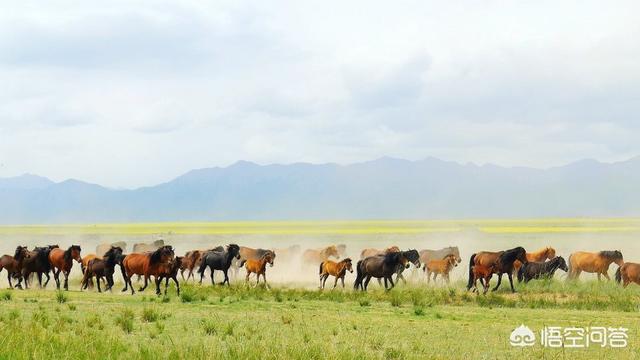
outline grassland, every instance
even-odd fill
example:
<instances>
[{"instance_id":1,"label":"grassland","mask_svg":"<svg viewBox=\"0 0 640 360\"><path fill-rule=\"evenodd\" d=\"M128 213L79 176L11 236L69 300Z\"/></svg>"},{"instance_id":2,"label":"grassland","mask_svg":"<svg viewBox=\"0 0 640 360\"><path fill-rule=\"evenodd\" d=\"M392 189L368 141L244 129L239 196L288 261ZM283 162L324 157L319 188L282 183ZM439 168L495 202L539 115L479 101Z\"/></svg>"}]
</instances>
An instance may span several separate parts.
<instances>
[{"instance_id":1,"label":"grassland","mask_svg":"<svg viewBox=\"0 0 640 360\"><path fill-rule=\"evenodd\" d=\"M611 284L586 283L569 284L553 281L521 288L520 294L501 293L484 296L471 295L459 289L461 284L448 288L409 287L388 292L374 290L366 294L349 291L318 291L279 287L270 290L243 286L222 287L186 286L180 298L171 291L169 296L106 294L72 292L61 294L54 291L4 291L0 293L0 358L25 359L59 358L158 359L229 358L269 359L284 358L313 359L382 359L429 358L452 359L513 358L635 358L640 347L638 336L640 317L637 307L640 289L625 291ZM511 347L508 342L510 332L521 323L538 330L545 326L621 326L629 328L630 346L624 349L592 347L585 349L546 349L540 346L524 349Z\"/></svg>"}]
</instances>

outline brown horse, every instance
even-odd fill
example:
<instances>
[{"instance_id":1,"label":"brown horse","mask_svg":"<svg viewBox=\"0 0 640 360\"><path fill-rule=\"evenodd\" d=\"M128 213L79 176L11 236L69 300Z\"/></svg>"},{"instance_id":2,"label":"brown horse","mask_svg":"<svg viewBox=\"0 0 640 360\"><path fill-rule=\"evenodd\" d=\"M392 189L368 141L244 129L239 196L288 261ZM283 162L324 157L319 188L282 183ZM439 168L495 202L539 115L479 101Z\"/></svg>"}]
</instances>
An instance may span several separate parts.
<instances>
[{"instance_id":1,"label":"brown horse","mask_svg":"<svg viewBox=\"0 0 640 360\"><path fill-rule=\"evenodd\" d=\"M122 261L122 265L124 269L125 287L122 291L126 291L130 287L131 293L134 294L134 290L131 281L131 277L134 275L139 275L144 276L145 281L144 286L139 289L139 291L144 291L148 284L150 277L153 276L157 277L165 270L164 265L169 262L174 258L174 251L172 247L167 245L168 246L163 246L152 252L138 253L133 253L126 255Z\"/></svg>"},{"instance_id":2,"label":"brown horse","mask_svg":"<svg viewBox=\"0 0 640 360\"><path fill-rule=\"evenodd\" d=\"M339 253L335 245L331 245L322 249L308 249L303 253L303 257L304 263L309 264L318 264L329 259L329 257L334 257L339 260Z\"/></svg>"},{"instance_id":3,"label":"brown horse","mask_svg":"<svg viewBox=\"0 0 640 360\"><path fill-rule=\"evenodd\" d=\"M16 286L21 288L21 284L22 278L21 274L22 264L24 259L27 255L27 247L23 246L18 246L15 251L14 256L7 255L3 255L0 259L0 272L5 268L7 272L9 287L13 289L12 278L16 277L18 279L18 283Z\"/></svg>"},{"instance_id":4,"label":"brown horse","mask_svg":"<svg viewBox=\"0 0 640 360\"><path fill-rule=\"evenodd\" d=\"M90 254L83 256L81 260L81 270L83 275L85 274L87 266L91 260L99 258L96 254ZM88 287L93 288L94 284L93 282L93 278L90 278L89 281Z\"/></svg>"},{"instance_id":5,"label":"brown horse","mask_svg":"<svg viewBox=\"0 0 640 360\"><path fill-rule=\"evenodd\" d=\"M50 279L51 264L49 260L49 254L52 249L60 248L58 245L49 245L44 247L35 247L32 251L28 251L23 261L22 268L22 277L24 281L25 288L29 288L30 276L36 272L40 288L42 285L42 275L44 274L47 278L44 285L46 287Z\"/></svg>"},{"instance_id":6,"label":"brown horse","mask_svg":"<svg viewBox=\"0 0 640 360\"><path fill-rule=\"evenodd\" d=\"M476 265L480 265L492 268L493 272L498 275L498 282L493 291L497 290L501 284L502 275L506 273L507 274L512 292L516 292L513 283L513 265L516 260L519 260L524 263L528 262L526 258L526 250L520 246L509 250L494 252L480 252L472 255L470 259L469 270L469 278L467 286L468 291L473 287L473 267Z\"/></svg>"},{"instance_id":7,"label":"brown horse","mask_svg":"<svg viewBox=\"0 0 640 360\"><path fill-rule=\"evenodd\" d=\"M543 262L548 259L550 260L556 257L556 250L552 247L546 247L534 252L527 252L526 257L529 262ZM514 274L516 274L521 267L523 263L518 260L514 262Z\"/></svg>"},{"instance_id":8,"label":"brown horse","mask_svg":"<svg viewBox=\"0 0 640 360\"><path fill-rule=\"evenodd\" d=\"M569 260L569 268L568 279L577 279L582 271L590 273L597 273L598 280L601 280L601 274L609 281L608 270L611 263L615 263L620 266L624 263L623 256L621 252L617 250L614 251L601 251L597 253L585 252L575 252L570 255Z\"/></svg>"},{"instance_id":9,"label":"brown horse","mask_svg":"<svg viewBox=\"0 0 640 360\"><path fill-rule=\"evenodd\" d=\"M477 286L477 282L479 279L483 287L483 294L486 294L489 288L489 283L492 276L494 272L493 266L486 266L478 264L472 267L473 281L473 292L478 292Z\"/></svg>"},{"instance_id":10,"label":"brown horse","mask_svg":"<svg viewBox=\"0 0 640 360\"><path fill-rule=\"evenodd\" d=\"M457 266L457 260L455 255L451 254L440 260L431 260L425 264L424 270L427 275L428 284L431 280L431 274L433 274L433 281L435 282L438 274L441 274L448 284L450 281L449 274L452 269Z\"/></svg>"},{"instance_id":11,"label":"brown horse","mask_svg":"<svg viewBox=\"0 0 640 360\"><path fill-rule=\"evenodd\" d=\"M632 282L640 285L640 264L636 263L626 262L616 270L615 277L617 284L622 282L624 289Z\"/></svg>"},{"instance_id":12,"label":"brown horse","mask_svg":"<svg viewBox=\"0 0 640 360\"><path fill-rule=\"evenodd\" d=\"M95 257L87 262L81 283L81 290L86 289L89 285L93 283L93 278L95 275L98 291L101 292L101 278L106 278L107 287L106 291L111 290L114 284L113 274L118 261L123 251L120 247L116 247L112 246L101 258Z\"/></svg>"},{"instance_id":13,"label":"brown horse","mask_svg":"<svg viewBox=\"0 0 640 360\"><path fill-rule=\"evenodd\" d=\"M189 281L190 276L195 282L195 277L193 273L195 268L199 266L201 261L204 250L193 250L187 252L181 261L180 269L180 273L183 281ZM186 270L188 273L186 280L185 280L184 273Z\"/></svg>"},{"instance_id":14,"label":"brown horse","mask_svg":"<svg viewBox=\"0 0 640 360\"><path fill-rule=\"evenodd\" d=\"M159 272L159 276L156 277L156 294L160 296L160 284L163 279L165 279L165 288L164 293L166 296L170 278L172 279L176 285L176 289L178 297L180 294L180 288L179 283L177 277L177 273L181 268L184 257L177 256L171 261L167 263L163 263L160 271Z\"/></svg>"},{"instance_id":15,"label":"brown horse","mask_svg":"<svg viewBox=\"0 0 640 360\"><path fill-rule=\"evenodd\" d=\"M384 255L393 252L399 252L400 248L399 247L395 245L383 250L372 248L363 249L360 255L360 259L363 259L371 256Z\"/></svg>"},{"instance_id":16,"label":"brown horse","mask_svg":"<svg viewBox=\"0 0 640 360\"><path fill-rule=\"evenodd\" d=\"M341 281L343 288L345 288L344 279L347 271L353 274L352 261L349 257L339 262L335 262L330 260L323 261L320 265L319 271L320 283L320 289L324 289L326 281L330 275L335 277L335 280L333 288L335 289L337 285L338 280L342 280Z\"/></svg>"},{"instance_id":17,"label":"brown horse","mask_svg":"<svg viewBox=\"0 0 640 360\"><path fill-rule=\"evenodd\" d=\"M267 285L266 276L266 265L268 264L272 267L274 263L275 254L271 251L267 251L260 259L251 259L247 260L244 264L247 272L246 277L247 283L251 274L254 273L257 275L257 279L256 284L259 284L260 275L262 275L265 285Z\"/></svg>"},{"instance_id":18,"label":"brown horse","mask_svg":"<svg viewBox=\"0 0 640 360\"><path fill-rule=\"evenodd\" d=\"M81 254L81 247L78 245L71 245L66 251L59 248L52 249L49 254L49 261L52 268L57 289L60 289L60 282L59 275L61 271L64 276L64 290L68 290L68 277L73 265L73 260L81 264L82 263Z\"/></svg>"}]
</instances>

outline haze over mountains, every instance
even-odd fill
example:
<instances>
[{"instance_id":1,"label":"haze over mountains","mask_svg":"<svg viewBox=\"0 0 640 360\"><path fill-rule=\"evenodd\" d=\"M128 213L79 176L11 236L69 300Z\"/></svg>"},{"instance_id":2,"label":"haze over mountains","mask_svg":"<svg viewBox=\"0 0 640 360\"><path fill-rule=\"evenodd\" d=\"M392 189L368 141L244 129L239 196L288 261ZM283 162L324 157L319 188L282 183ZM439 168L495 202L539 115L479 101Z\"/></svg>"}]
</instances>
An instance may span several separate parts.
<instances>
[{"instance_id":1,"label":"haze over mountains","mask_svg":"<svg viewBox=\"0 0 640 360\"><path fill-rule=\"evenodd\" d=\"M389 158L348 165L324 164L259 165L243 161L224 168L218 167L194 170L164 184L131 190L116 190L76 180L68 180L57 183L42 177L31 175L0 179L0 224L160 221L271 220L300 219L392 219L562 217L589 216L640 216L640 156L626 161L608 164L590 160L583 160L560 167L541 169L487 165L461 164L430 158L419 161L411 161Z\"/></svg>"}]
</instances>

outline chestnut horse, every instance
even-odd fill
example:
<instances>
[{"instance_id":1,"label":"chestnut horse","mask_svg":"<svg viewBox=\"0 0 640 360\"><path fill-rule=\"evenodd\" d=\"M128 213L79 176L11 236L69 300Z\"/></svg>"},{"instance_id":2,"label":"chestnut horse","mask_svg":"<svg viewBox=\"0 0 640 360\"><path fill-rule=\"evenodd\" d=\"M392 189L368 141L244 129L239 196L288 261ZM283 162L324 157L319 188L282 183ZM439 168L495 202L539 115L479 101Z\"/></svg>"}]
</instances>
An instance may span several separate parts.
<instances>
[{"instance_id":1,"label":"chestnut horse","mask_svg":"<svg viewBox=\"0 0 640 360\"><path fill-rule=\"evenodd\" d=\"M384 278L385 289L389 290L395 286L392 277L392 275L397 273L397 269L400 265L408 269L410 261L407 257L407 252L401 251L399 252L393 252L383 255L370 256L362 260L358 261L356 268L357 272L357 276L354 285L354 289L361 289L366 291L369 283L372 277L380 278ZM392 284L390 288L388 287L388 283Z\"/></svg>"},{"instance_id":2,"label":"chestnut horse","mask_svg":"<svg viewBox=\"0 0 640 360\"><path fill-rule=\"evenodd\" d=\"M393 252L399 252L400 248L399 247L395 245L383 250L372 248L363 249L360 255L360 259L362 259L366 258L370 256L383 255Z\"/></svg>"},{"instance_id":3,"label":"chestnut horse","mask_svg":"<svg viewBox=\"0 0 640 360\"><path fill-rule=\"evenodd\" d=\"M66 251L59 248L52 249L49 254L49 262L52 268L57 289L60 289L60 284L59 275L61 271L64 276L64 290L68 290L68 277L73 265L73 260L75 260L79 263L82 264L81 253L81 247L78 245L71 245Z\"/></svg>"},{"instance_id":4,"label":"chestnut horse","mask_svg":"<svg viewBox=\"0 0 640 360\"><path fill-rule=\"evenodd\" d=\"M203 250L193 250L187 252L181 261L180 269L180 273L183 281L184 281L188 281L190 277L195 280L194 271L195 267L199 266L204 252ZM185 280L184 273L185 271L189 271Z\"/></svg>"},{"instance_id":5,"label":"chestnut horse","mask_svg":"<svg viewBox=\"0 0 640 360\"><path fill-rule=\"evenodd\" d=\"M240 246L240 252L239 250L240 258L234 261L233 262L234 271L234 275L236 275L241 267L243 267L245 262L249 260L259 260L263 258L266 254L270 254L273 261L277 257L273 250L267 249L262 249L258 248L258 249L246 247L244 246Z\"/></svg>"},{"instance_id":6,"label":"chestnut horse","mask_svg":"<svg viewBox=\"0 0 640 360\"><path fill-rule=\"evenodd\" d=\"M21 288L21 284L22 278L21 274L22 264L24 259L27 255L27 247L23 246L18 246L15 251L14 256L7 255L3 255L0 259L0 273L4 268L7 271L9 287L13 289L12 278L15 277L18 279L17 287Z\"/></svg>"},{"instance_id":7,"label":"chestnut horse","mask_svg":"<svg viewBox=\"0 0 640 360\"><path fill-rule=\"evenodd\" d=\"M477 281L479 280L483 287L483 294L486 294L489 288L489 283L492 276L494 272L493 266L488 266L477 264L472 267L473 281L472 292L478 292L477 285Z\"/></svg>"},{"instance_id":8,"label":"chestnut horse","mask_svg":"<svg viewBox=\"0 0 640 360\"><path fill-rule=\"evenodd\" d=\"M271 250L265 252L263 256L259 259L250 259L245 261L244 265L247 271L246 276L246 281L248 282L251 273L255 273L257 277L256 284L259 284L260 275L262 275L264 282L268 287L266 279L266 265L268 264L273 267L275 255Z\"/></svg>"},{"instance_id":9,"label":"chestnut horse","mask_svg":"<svg viewBox=\"0 0 640 360\"><path fill-rule=\"evenodd\" d=\"M438 274L441 274L447 283L450 283L449 274L452 269L457 266L457 260L455 254L450 254L441 260L435 259L431 260L425 264L424 269L427 275L428 284L431 280L431 274L433 274L433 281L435 282Z\"/></svg>"},{"instance_id":10,"label":"chestnut horse","mask_svg":"<svg viewBox=\"0 0 640 360\"><path fill-rule=\"evenodd\" d=\"M526 257L529 262L543 262L548 259L550 260L556 257L556 250L552 247L546 247L534 252L527 252ZM514 262L514 274L517 274L523 263L519 261Z\"/></svg>"},{"instance_id":11,"label":"chestnut horse","mask_svg":"<svg viewBox=\"0 0 640 360\"><path fill-rule=\"evenodd\" d=\"M144 276L144 286L139 289L139 291L144 291L148 284L150 277L153 276L158 277L162 270L164 270L163 266L174 258L174 251L171 246L165 245L152 252L138 253L133 253L126 255L122 261L122 266L124 269L123 276L125 279L125 287L122 291L126 291L130 286L131 294L134 294L134 290L131 281L131 277L134 275L139 275Z\"/></svg>"},{"instance_id":12,"label":"chestnut horse","mask_svg":"<svg viewBox=\"0 0 640 360\"><path fill-rule=\"evenodd\" d=\"M620 266L617 270L615 274L615 279L617 283L622 283L623 287L625 288L632 282L640 285L640 264L636 263L627 262Z\"/></svg>"},{"instance_id":13,"label":"chestnut horse","mask_svg":"<svg viewBox=\"0 0 640 360\"><path fill-rule=\"evenodd\" d=\"M516 292L513 285L513 265L516 260L519 260L524 263L528 262L526 258L526 250L520 246L506 251L492 252L481 252L474 254L470 257L469 272L469 278L467 286L468 291L473 287L473 266L479 264L487 267L491 267L493 272L498 275L498 282L492 291L496 291L499 287L501 285L502 275L506 273L509 280L512 292Z\"/></svg>"},{"instance_id":14,"label":"chestnut horse","mask_svg":"<svg viewBox=\"0 0 640 360\"><path fill-rule=\"evenodd\" d=\"M608 270L611 263L616 263L619 267L624 263L623 256L619 250L614 251L601 251L597 253L585 252L580 251L572 253L569 258L569 270L568 279L577 279L582 271L590 273L597 273L598 279L600 282L602 274L609 281Z\"/></svg>"},{"instance_id":15,"label":"chestnut horse","mask_svg":"<svg viewBox=\"0 0 640 360\"><path fill-rule=\"evenodd\" d=\"M303 254L303 259L305 263L310 264L318 264L329 259L329 257L334 257L339 260L339 253L337 248L334 244L329 246L322 249L310 249L306 250Z\"/></svg>"},{"instance_id":16,"label":"chestnut horse","mask_svg":"<svg viewBox=\"0 0 640 360\"><path fill-rule=\"evenodd\" d=\"M333 288L335 289L340 278L343 288L345 288L344 279L347 271L353 273L352 265L352 261L349 257L339 262L335 262L330 260L323 261L320 265L319 271L320 283L320 289L324 289L326 281L330 275L335 277L335 280Z\"/></svg>"}]
</instances>

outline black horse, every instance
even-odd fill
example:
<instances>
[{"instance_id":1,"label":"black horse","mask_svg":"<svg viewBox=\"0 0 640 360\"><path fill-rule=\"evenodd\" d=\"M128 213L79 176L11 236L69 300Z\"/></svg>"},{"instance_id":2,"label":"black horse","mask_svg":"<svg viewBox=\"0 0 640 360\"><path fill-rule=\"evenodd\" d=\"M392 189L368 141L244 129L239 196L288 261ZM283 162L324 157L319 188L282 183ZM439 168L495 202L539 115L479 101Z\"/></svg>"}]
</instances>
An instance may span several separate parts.
<instances>
[{"instance_id":1,"label":"black horse","mask_svg":"<svg viewBox=\"0 0 640 360\"><path fill-rule=\"evenodd\" d=\"M47 278L43 286L46 287L50 279L49 272L53 269L49 260L49 254L52 249L60 247L57 245L50 245L43 247L35 247L33 251L29 251L23 262L22 275L25 284L25 288L28 288L31 274L36 273L38 278L39 286L42 287L42 275L44 274Z\"/></svg>"},{"instance_id":2,"label":"black horse","mask_svg":"<svg viewBox=\"0 0 640 360\"><path fill-rule=\"evenodd\" d=\"M198 271L200 274L200 284L202 282L206 268L209 267L211 271L211 280L212 284L215 284L214 279L214 270L221 270L224 274L224 280L222 284L229 283L228 271L234 258L239 260L240 256L239 251L241 250L237 244L230 244L225 251L207 251L203 256L200 267Z\"/></svg>"},{"instance_id":3,"label":"black horse","mask_svg":"<svg viewBox=\"0 0 640 360\"><path fill-rule=\"evenodd\" d=\"M523 265L518 272L518 282L522 282L524 280L526 283L533 279L548 278L552 278L556 270L560 269L566 272L568 271L568 267L564 258L560 256L558 256L546 262L529 262Z\"/></svg>"},{"instance_id":4,"label":"black horse","mask_svg":"<svg viewBox=\"0 0 640 360\"><path fill-rule=\"evenodd\" d=\"M412 250L405 251L405 255L408 260L418 269L421 267L420 256L417 250L411 249ZM396 274L396 278L395 282L398 283L401 279L406 285L406 280L402 274L407 267L401 264L398 264L395 274ZM378 277L378 282L381 286L382 279Z\"/></svg>"},{"instance_id":5,"label":"black horse","mask_svg":"<svg viewBox=\"0 0 640 360\"><path fill-rule=\"evenodd\" d=\"M122 248L115 246L113 246L105 253L103 258L92 259L87 265L81 284L81 289L83 290L87 288L92 277L95 276L97 284L98 292L101 292L101 285L100 285L102 277L106 278L107 286L105 291L110 291L114 284L113 275L117 264L123 252Z\"/></svg>"},{"instance_id":6,"label":"black horse","mask_svg":"<svg viewBox=\"0 0 640 360\"><path fill-rule=\"evenodd\" d=\"M395 286L392 278L392 274L396 274L399 266L407 268L409 267L410 260L408 258L410 251L402 251L398 252L392 252L382 255L378 255L370 256L357 262L357 276L354 285L354 289L358 290L360 289L366 291L371 277L382 278L384 279L385 290L389 290ZM389 282L392 287L387 287Z\"/></svg>"}]
</instances>

